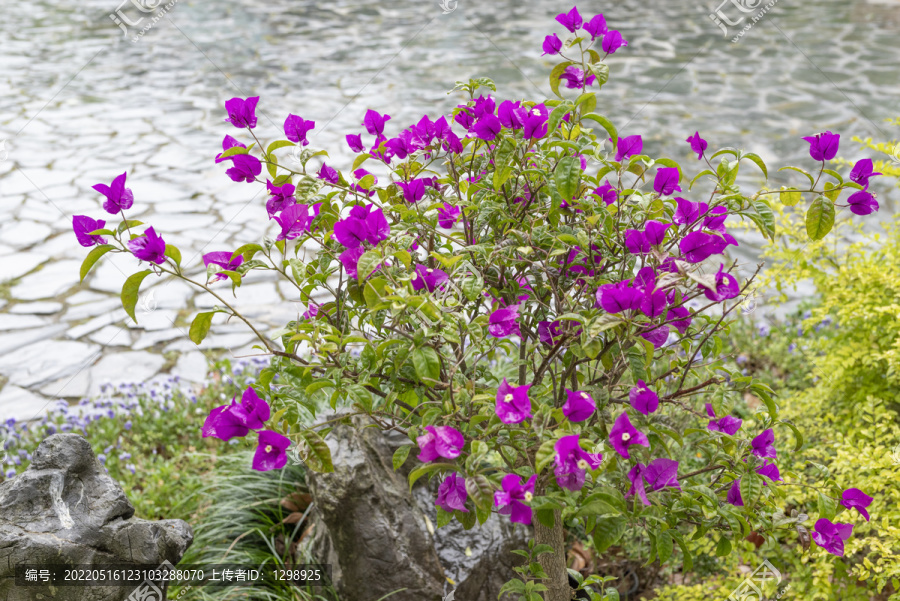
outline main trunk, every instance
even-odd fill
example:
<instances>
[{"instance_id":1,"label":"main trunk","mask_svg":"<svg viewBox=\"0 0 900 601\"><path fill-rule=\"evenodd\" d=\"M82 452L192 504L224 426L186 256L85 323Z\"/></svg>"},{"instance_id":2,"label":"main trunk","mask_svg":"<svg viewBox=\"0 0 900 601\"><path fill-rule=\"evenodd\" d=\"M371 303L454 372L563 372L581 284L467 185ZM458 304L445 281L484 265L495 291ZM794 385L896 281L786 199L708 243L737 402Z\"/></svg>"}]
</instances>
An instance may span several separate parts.
<instances>
[{"instance_id":1,"label":"main trunk","mask_svg":"<svg viewBox=\"0 0 900 601\"><path fill-rule=\"evenodd\" d=\"M571 601L572 591L568 583L563 526L560 511L556 510L554 514L554 526L550 529L539 522L536 518L533 520L535 540L536 544L547 544L553 548L555 552L542 554L537 558L548 578L542 582L549 590L544 593L544 601Z\"/></svg>"}]
</instances>

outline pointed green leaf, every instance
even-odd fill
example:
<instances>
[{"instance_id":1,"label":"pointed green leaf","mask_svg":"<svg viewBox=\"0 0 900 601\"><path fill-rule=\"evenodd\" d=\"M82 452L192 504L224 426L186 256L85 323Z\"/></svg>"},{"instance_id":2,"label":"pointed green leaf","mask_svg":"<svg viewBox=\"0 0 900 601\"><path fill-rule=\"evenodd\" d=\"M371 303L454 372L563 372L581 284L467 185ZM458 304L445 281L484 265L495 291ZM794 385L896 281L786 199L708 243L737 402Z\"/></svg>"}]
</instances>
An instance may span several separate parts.
<instances>
[{"instance_id":1,"label":"pointed green leaf","mask_svg":"<svg viewBox=\"0 0 900 601\"><path fill-rule=\"evenodd\" d=\"M413 448L413 445L406 444L399 447L394 453L392 459L392 464L395 471L401 468L407 459L411 449Z\"/></svg>"},{"instance_id":2,"label":"pointed green leaf","mask_svg":"<svg viewBox=\"0 0 900 601\"><path fill-rule=\"evenodd\" d=\"M123 307L128 315L136 322L135 312L135 308L138 298L139 291L142 281L153 272L150 270L145 270L134 274L127 279L123 286L121 293L121 299Z\"/></svg>"},{"instance_id":3,"label":"pointed green leaf","mask_svg":"<svg viewBox=\"0 0 900 601\"><path fill-rule=\"evenodd\" d=\"M834 224L835 216L835 211L833 202L824 196L819 196L813 202L808 209L806 217L806 227L807 233L811 240L820 240L826 236L831 230Z\"/></svg>"},{"instance_id":4,"label":"pointed green leaf","mask_svg":"<svg viewBox=\"0 0 900 601\"><path fill-rule=\"evenodd\" d=\"M104 254L116 248L112 245L105 244L94 247L85 258L80 269L80 281L83 281L94 265Z\"/></svg>"},{"instance_id":5,"label":"pointed green leaf","mask_svg":"<svg viewBox=\"0 0 900 601\"><path fill-rule=\"evenodd\" d=\"M196 344L198 345L204 340L208 333L210 328L212 319L216 312L200 312L194 319L190 327L189 334L190 339Z\"/></svg>"},{"instance_id":6,"label":"pointed green leaf","mask_svg":"<svg viewBox=\"0 0 900 601\"><path fill-rule=\"evenodd\" d=\"M312 430L302 430L298 433L301 439L298 443L298 452L300 457L310 470L320 473L326 473L333 472L334 468L330 449L325 441L320 437L318 433Z\"/></svg>"},{"instance_id":7,"label":"pointed green leaf","mask_svg":"<svg viewBox=\"0 0 900 601\"><path fill-rule=\"evenodd\" d=\"M437 352L432 347L421 347L412 352L412 360L415 371L420 380L427 385L433 385L440 380L440 369L441 363Z\"/></svg>"}]
</instances>

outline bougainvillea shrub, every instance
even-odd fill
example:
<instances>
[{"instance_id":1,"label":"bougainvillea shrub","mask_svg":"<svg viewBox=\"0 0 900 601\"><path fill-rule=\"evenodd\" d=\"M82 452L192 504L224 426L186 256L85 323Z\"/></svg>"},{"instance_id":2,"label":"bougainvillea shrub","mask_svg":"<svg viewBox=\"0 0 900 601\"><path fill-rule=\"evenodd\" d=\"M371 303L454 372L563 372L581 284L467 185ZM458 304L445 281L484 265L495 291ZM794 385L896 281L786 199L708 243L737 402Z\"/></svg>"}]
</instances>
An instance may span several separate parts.
<instances>
[{"instance_id":1,"label":"bougainvillea shrub","mask_svg":"<svg viewBox=\"0 0 900 601\"><path fill-rule=\"evenodd\" d=\"M771 389L721 362L722 334L753 282L739 279L725 252L738 244L727 225L747 219L771 240L776 236L773 206L812 198L805 222L809 237L820 240L831 230L838 209L864 216L878 209L865 164L856 165L847 180L825 165L838 149L839 136L830 132L809 136L810 168L789 167L802 186L744 191L736 180L742 167L767 179L767 167L758 155L727 147L718 150L698 132L685 132L685 164L645 154L642 133L619 130L598 111L598 93L611 75L606 60L627 49L627 41L598 14L585 22L576 8L556 18L568 34L547 36L542 51L559 62L549 76L555 98L538 101L501 99L488 78L459 82L453 91L464 100L447 115L427 115L403 129L386 114L370 108L345 141L356 156L351 165L336 165L324 151L306 147L314 122L290 113L278 138L263 142L255 113L259 98L234 98L224 104L231 130L214 160L237 185L265 183L268 196L259 218L274 220L277 237L205 254L206 279L189 276L179 251L150 225L126 218L134 199L123 174L98 188L113 225L83 215L74 219L79 242L91 248L82 276L106 253L129 253L146 266L123 285L122 300L131 317L144 278L173 275L207 291L219 304L193 318L189 336L199 345L218 314L246 323L274 362L242 397L211 412L203 433L220 438L259 437L254 469L279 469L294 443L311 470L333 470L326 443L330 422L316 423L315 409L321 402L367 416L378 426L407 433L411 442L394 455L395 468L414 460L409 484L426 475L440 479L436 501L439 526L455 518L469 529L495 512L514 522L534 525L537 546L522 552L532 558L505 590L522 598L568 599L562 526L582 527L600 553L626 535L645 539L648 561L678 559L690 567L685 537L713 537L720 553L729 553L732 540L794 526L778 508L783 495L778 460L802 446L802 433L782 418ZM262 271L276 271L293 289L306 310L271 341L228 301L230 293ZM810 535L820 548L838 556L869 499L864 492L806 481L848 511L839 522L821 518ZM744 421L730 415L734 400L748 391L765 401L761 412ZM678 462L671 457L686 446L696 451L694 460ZM303 164L285 166L287 149Z\"/></svg>"}]
</instances>

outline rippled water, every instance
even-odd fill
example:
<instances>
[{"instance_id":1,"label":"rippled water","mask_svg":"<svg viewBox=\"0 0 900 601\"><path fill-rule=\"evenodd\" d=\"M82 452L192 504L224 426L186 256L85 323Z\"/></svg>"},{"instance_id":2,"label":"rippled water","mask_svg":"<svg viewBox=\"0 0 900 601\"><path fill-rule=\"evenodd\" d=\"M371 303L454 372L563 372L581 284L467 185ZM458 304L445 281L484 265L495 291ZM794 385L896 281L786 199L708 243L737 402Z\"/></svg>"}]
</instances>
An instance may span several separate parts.
<instances>
[{"instance_id":1,"label":"rippled water","mask_svg":"<svg viewBox=\"0 0 900 601\"><path fill-rule=\"evenodd\" d=\"M356 131L367 107L392 113L397 130L427 112L433 116L458 104L460 97L446 94L455 80L484 75L497 81L500 98L545 97L550 94L546 78L553 61L539 57L542 37L560 29L552 20L570 2L445 2L454 12L444 14L436 1L314 3L300 0L206 2L180 0L136 43L129 40L161 9L143 15L131 2L33 2L5 12L0 28L0 79L7 90L0 98L0 138L9 154L0 166L0 373L11 382L0 393L0 406L32 407L39 399L28 394L79 396L106 377L147 376L132 366L148 359L139 353L190 350L173 323L185 303L203 304L175 286L160 285L142 326L132 328L116 310L116 292L135 265L118 259L77 287L77 267L83 254L68 229L72 213L100 214L98 195L89 188L127 169L137 208L190 257L199 251L221 250L261 235L265 220L258 186L232 183L211 160L231 125L222 122L225 99L260 94L260 132L275 137L288 111L316 121L312 145L329 149L336 164L349 157L342 136ZM737 43L729 42L708 16L718 5L694 0L580 2L582 13L604 12L611 27L621 29L630 45L610 59L612 78L603 90L598 110L612 118L623 134L642 133L647 151L689 161L685 137L697 129L715 146L737 145L760 154L768 163L810 163L801 136L828 129L843 133L842 154L850 159L864 156L849 137L897 138L884 120L900 113L900 4L897 0L780 1ZM297 310L273 283L242 289L249 310L274 326ZM244 345L247 338L223 325L203 348ZM130 19L144 18L127 36L108 16L119 8ZM121 355L126 347L139 349L124 368L106 358L108 347ZM896 196L882 195L882 220L896 209ZM23 367L23 355L46 361ZM739 15L730 2L722 9L733 19ZM182 372L201 369L196 361Z\"/></svg>"}]
</instances>

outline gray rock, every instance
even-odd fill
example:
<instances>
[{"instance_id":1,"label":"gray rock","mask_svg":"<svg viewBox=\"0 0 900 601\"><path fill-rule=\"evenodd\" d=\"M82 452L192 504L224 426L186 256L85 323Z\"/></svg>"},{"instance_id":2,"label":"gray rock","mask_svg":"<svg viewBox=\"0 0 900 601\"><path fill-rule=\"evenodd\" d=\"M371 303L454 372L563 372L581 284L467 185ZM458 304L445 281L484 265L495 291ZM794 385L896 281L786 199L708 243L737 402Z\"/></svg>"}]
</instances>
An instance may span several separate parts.
<instances>
[{"instance_id":1,"label":"gray rock","mask_svg":"<svg viewBox=\"0 0 900 601\"><path fill-rule=\"evenodd\" d=\"M194 538L189 525L180 520L147 521L133 518L134 509L118 484L104 472L87 441L76 434L57 434L44 440L36 451L31 465L25 472L0 484L0 598L9 601L28 601L38 598L51 598L61 601L122 601L131 593L135 586L85 587L59 587L54 594L40 588L14 586L14 566L18 564L89 566L96 568L117 564L161 565L165 560L176 565Z\"/></svg>"},{"instance_id":2,"label":"gray rock","mask_svg":"<svg viewBox=\"0 0 900 601\"><path fill-rule=\"evenodd\" d=\"M399 589L407 589L391 595L392 601L439 601L455 587L456 598L468 601L495 601L504 583L515 575L512 570L518 557L510 551L525 546L529 533L525 527L514 525L494 513L483 526L466 531L456 521L435 531L436 513L434 505L437 483L421 478L411 493L407 483L408 468L395 473L392 466L392 453L409 439L396 433L385 434L376 428L366 428L363 419L353 418L353 425L338 424L328 438L335 468L332 474L310 474L310 485L316 508L316 534L309 547L318 560L332 564L335 583L342 598L372 601Z\"/></svg>"}]
</instances>

